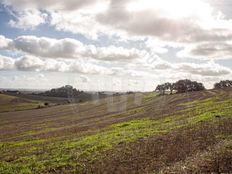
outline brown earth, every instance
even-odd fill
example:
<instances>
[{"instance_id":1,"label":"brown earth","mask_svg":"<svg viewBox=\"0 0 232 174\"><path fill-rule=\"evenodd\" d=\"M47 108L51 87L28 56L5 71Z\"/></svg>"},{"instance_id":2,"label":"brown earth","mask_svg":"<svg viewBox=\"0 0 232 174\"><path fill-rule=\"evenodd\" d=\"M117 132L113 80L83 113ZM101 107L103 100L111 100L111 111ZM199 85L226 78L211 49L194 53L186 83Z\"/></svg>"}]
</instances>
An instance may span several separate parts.
<instances>
[{"instance_id":1,"label":"brown earth","mask_svg":"<svg viewBox=\"0 0 232 174\"><path fill-rule=\"evenodd\" d=\"M119 110L109 110L109 99L101 99L97 104L93 102L89 102L78 104L60 105L47 108L4 113L0 113L0 143L23 141L34 139L43 139L56 138L71 139L82 135L91 134L110 125L140 118L146 118L159 119L180 111L185 112L184 109L193 108L191 102L198 101L216 96L220 96L220 100L228 99L232 97L232 89L224 90L213 90L166 96L150 97L146 94L142 94L142 103L136 103L134 94L127 95L126 110L120 110L120 107L125 105L125 101L120 100L120 96L114 97L114 107ZM223 153L218 146L223 143L221 135L228 137L232 135L232 120L230 119L221 121L219 117L217 121L209 124L205 123L199 124L191 128L182 128L166 134L147 138L143 138L133 142L116 145L113 149L104 151L101 158L91 162L87 161L85 169L81 173L140 173L224 173L232 173L231 159L232 155L231 149ZM206 155L198 159L200 153ZM224 148L228 148L226 144Z\"/></svg>"}]
</instances>

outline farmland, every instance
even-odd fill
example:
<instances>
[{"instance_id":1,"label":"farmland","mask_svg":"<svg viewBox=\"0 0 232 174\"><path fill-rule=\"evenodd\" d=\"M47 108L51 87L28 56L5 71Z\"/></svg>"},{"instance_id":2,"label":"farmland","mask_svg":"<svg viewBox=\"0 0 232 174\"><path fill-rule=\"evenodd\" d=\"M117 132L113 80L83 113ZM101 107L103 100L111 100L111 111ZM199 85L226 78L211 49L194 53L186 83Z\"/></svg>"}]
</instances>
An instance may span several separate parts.
<instances>
[{"instance_id":1,"label":"farmland","mask_svg":"<svg viewBox=\"0 0 232 174\"><path fill-rule=\"evenodd\" d=\"M232 173L232 89L225 89L223 90L209 90L197 92L159 96L155 93L148 93L130 94L81 103L77 103L54 106L40 109L36 108L25 109L21 109L17 111L5 112L0 113L0 173L8 174L15 173L123 173L199 173ZM5 99L10 96L0 95L0 102L13 100L11 99Z\"/></svg>"},{"instance_id":2,"label":"farmland","mask_svg":"<svg viewBox=\"0 0 232 174\"><path fill-rule=\"evenodd\" d=\"M13 96L2 94L0 94L0 112L16 111L20 110L33 109L37 108L41 103L41 102L33 100L26 99L19 97Z\"/></svg>"}]
</instances>

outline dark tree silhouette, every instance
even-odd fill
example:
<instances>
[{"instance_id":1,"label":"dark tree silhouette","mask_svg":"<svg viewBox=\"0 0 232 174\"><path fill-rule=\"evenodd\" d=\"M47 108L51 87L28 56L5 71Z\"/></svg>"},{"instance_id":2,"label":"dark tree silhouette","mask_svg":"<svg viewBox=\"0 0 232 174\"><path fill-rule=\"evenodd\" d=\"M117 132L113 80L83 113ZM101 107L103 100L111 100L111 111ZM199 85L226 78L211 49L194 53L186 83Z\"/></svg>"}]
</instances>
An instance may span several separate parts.
<instances>
[{"instance_id":1,"label":"dark tree silhouette","mask_svg":"<svg viewBox=\"0 0 232 174\"><path fill-rule=\"evenodd\" d=\"M163 83L162 85L158 85L155 90L156 91L157 91L162 95L166 94L165 93L165 85Z\"/></svg>"},{"instance_id":2,"label":"dark tree silhouette","mask_svg":"<svg viewBox=\"0 0 232 174\"><path fill-rule=\"evenodd\" d=\"M170 94L172 94L174 89L174 85L175 84L171 83L168 82L164 84L165 88L165 90L171 91L170 92Z\"/></svg>"},{"instance_id":3,"label":"dark tree silhouette","mask_svg":"<svg viewBox=\"0 0 232 174\"><path fill-rule=\"evenodd\" d=\"M174 88L177 92L178 93L190 92L194 91L198 91L205 90L205 88L203 84L201 83L195 82L197 81L193 81L186 79L184 80L180 80L175 83L174 84Z\"/></svg>"},{"instance_id":4,"label":"dark tree silhouette","mask_svg":"<svg viewBox=\"0 0 232 174\"><path fill-rule=\"evenodd\" d=\"M160 91L158 92L162 95L164 95L166 91L170 91L170 94L173 94L174 89L176 92L177 93L181 93L194 91L198 91L205 90L205 88L203 84L201 83L195 82L197 81L193 81L186 79L184 80L180 80L175 83L170 83L168 82L157 86L155 91Z\"/></svg>"},{"instance_id":5,"label":"dark tree silhouette","mask_svg":"<svg viewBox=\"0 0 232 174\"><path fill-rule=\"evenodd\" d=\"M232 81L230 80L225 80L223 81L218 82L220 83L215 83L214 86L215 89L221 89L225 88L232 87Z\"/></svg>"},{"instance_id":6,"label":"dark tree silhouette","mask_svg":"<svg viewBox=\"0 0 232 174\"><path fill-rule=\"evenodd\" d=\"M50 91L46 91L46 92L42 94L46 96L59 97L75 97L81 95L79 94L83 94L83 91L80 91L76 89L69 85L68 85L58 88L51 89Z\"/></svg>"}]
</instances>

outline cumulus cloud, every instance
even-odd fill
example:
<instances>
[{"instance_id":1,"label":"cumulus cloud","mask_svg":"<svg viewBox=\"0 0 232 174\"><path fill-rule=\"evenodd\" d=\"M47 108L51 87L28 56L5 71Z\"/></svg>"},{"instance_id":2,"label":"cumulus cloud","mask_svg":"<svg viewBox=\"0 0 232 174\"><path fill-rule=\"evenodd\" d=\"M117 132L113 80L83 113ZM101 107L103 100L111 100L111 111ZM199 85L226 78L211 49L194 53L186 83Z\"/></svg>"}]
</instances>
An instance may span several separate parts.
<instances>
[{"instance_id":1,"label":"cumulus cloud","mask_svg":"<svg viewBox=\"0 0 232 174\"><path fill-rule=\"evenodd\" d=\"M44 63L41 59L34 57L28 56L24 56L26 57L23 57L15 61L15 65L18 70L27 71L40 71L41 69L42 67L43 69Z\"/></svg>"},{"instance_id":2,"label":"cumulus cloud","mask_svg":"<svg viewBox=\"0 0 232 174\"><path fill-rule=\"evenodd\" d=\"M17 14L14 14L15 19L9 21L9 25L12 27L23 29L33 29L38 26L45 23L46 22L47 14L35 9L27 9L29 10L25 10L21 11L15 13ZM14 13L16 12L11 12Z\"/></svg>"},{"instance_id":3,"label":"cumulus cloud","mask_svg":"<svg viewBox=\"0 0 232 174\"><path fill-rule=\"evenodd\" d=\"M96 53L92 52L92 55L90 56L97 58L95 59L108 60L130 60L128 61L135 59L141 59L147 56L148 56L148 52L139 50L137 49L126 49L122 47L119 47L112 46L108 47L103 47L96 49Z\"/></svg>"},{"instance_id":4,"label":"cumulus cloud","mask_svg":"<svg viewBox=\"0 0 232 174\"><path fill-rule=\"evenodd\" d=\"M179 51L177 54L178 57L186 58L191 57L189 58L204 59L231 59L232 57L232 43L228 42L205 42L207 43L198 44L190 46L188 46L183 50Z\"/></svg>"},{"instance_id":5,"label":"cumulus cloud","mask_svg":"<svg viewBox=\"0 0 232 174\"><path fill-rule=\"evenodd\" d=\"M14 68L20 71L34 71L41 72L45 71L56 72L73 72L87 74L96 74L109 75L113 74L113 71L112 71L108 68L94 64L93 62L76 60L70 60L58 59L60 60L48 59L40 58L33 56L23 56L17 59L9 58L6 60L0 57L0 62L4 61L12 63L12 64L11 68L15 67ZM10 66L6 63L4 63L1 69L5 69Z\"/></svg>"},{"instance_id":6,"label":"cumulus cloud","mask_svg":"<svg viewBox=\"0 0 232 174\"><path fill-rule=\"evenodd\" d=\"M132 1L115 1L111 0L111 4L106 12L98 15L97 20L101 23L115 29L123 30L130 35L141 36L152 36L164 40L172 42L179 42L183 43L194 42L199 42L209 40L226 40L231 39L232 34L231 29L231 21L226 21L223 16L220 12L214 12L213 8L206 3L198 0L194 1L186 1L180 0L172 1L165 0L161 2L157 0L151 2L147 0L143 1L142 0Z\"/></svg>"},{"instance_id":7,"label":"cumulus cloud","mask_svg":"<svg viewBox=\"0 0 232 174\"><path fill-rule=\"evenodd\" d=\"M86 45L81 42L77 40L68 38L62 39L55 39L44 37L39 38L34 36L20 36L13 40L11 44L13 48L19 51L36 56L40 57L51 58L88 58L102 60L111 61L128 60L139 59L149 55L147 52L133 48L132 49L128 49L121 47L112 46L106 47L97 47L94 45Z\"/></svg>"},{"instance_id":8,"label":"cumulus cloud","mask_svg":"<svg viewBox=\"0 0 232 174\"><path fill-rule=\"evenodd\" d=\"M152 38L157 42L162 41L162 45L147 42L148 47L153 48L154 52L163 53L167 52L166 45L175 47L178 46L185 48L191 44L199 45L200 43L213 42L219 45L223 42L232 40L232 21L225 18L222 12L214 9L210 4L200 0L189 1L183 0L177 0L173 1L165 0L161 1L157 0L152 1L148 0L130 0L126 1L118 0L88 0L84 1L80 0L74 1L75 0L61 1L55 0L52 3L44 0L40 1L32 0L3 0L4 4L11 7L16 10L16 20L9 21L11 25L16 27L27 28L34 27L46 22L58 30L67 31L84 35L84 36L96 39L101 34L110 36L115 35L128 39L139 38ZM193 50L193 54L198 53L203 57L208 48L201 44L199 51Z\"/></svg>"},{"instance_id":9,"label":"cumulus cloud","mask_svg":"<svg viewBox=\"0 0 232 174\"><path fill-rule=\"evenodd\" d=\"M65 10L63 11L70 10L76 10L82 7L87 6L93 4L97 2L97 0L68 0L64 1L56 0L51 1L43 0L37 1L39 0L3 0L3 2L5 5L12 6L16 9L20 10L25 9L30 9L34 8L41 9L46 9L61 10Z\"/></svg>"},{"instance_id":10,"label":"cumulus cloud","mask_svg":"<svg viewBox=\"0 0 232 174\"><path fill-rule=\"evenodd\" d=\"M14 45L15 49L28 53L38 56L44 57L57 58L61 57L68 58L73 58L81 54L81 52L85 52L86 50L81 42L78 41L73 39L62 39L60 40L48 38L44 37L40 38L33 36L20 36L14 40Z\"/></svg>"},{"instance_id":11,"label":"cumulus cloud","mask_svg":"<svg viewBox=\"0 0 232 174\"><path fill-rule=\"evenodd\" d=\"M0 55L0 70L10 70L14 69L14 63L15 63L13 59L12 58Z\"/></svg>"},{"instance_id":12,"label":"cumulus cloud","mask_svg":"<svg viewBox=\"0 0 232 174\"><path fill-rule=\"evenodd\" d=\"M0 35L0 49L3 49L1 50L5 49L9 49L12 42L12 40L5 37L6 36Z\"/></svg>"},{"instance_id":13,"label":"cumulus cloud","mask_svg":"<svg viewBox=\"0 0 232 174\"><path fill-rule=\"evenodd\" d=\"M149 79L150 81L157 82L157 79L159 82L174 81L179 80L181 76L181 78L189 78L195 80L207 82L207 88L219 79L225 79L232 76L232 70L229 68L227 68L213 62L206 63L202 64L186 63L181 63L171 64L167 62L159 60L151 65L147 65L146 63L139 62L135 63L125 64L109 62L105 65L100 62L92 61L86 61L82 59L74 60L76 59L59 59L41 58L33 56L26 55L18 58L17 59L8 57L0 56L0 70L12 70L36 72L54 72L79 73L87 76L91 74L96 75L111 76L112 78L121 77L128 77L125 79L136 78ZM81 78L84 84L89 81L84 78Z\"/></svg>"},{"instance_id":14,"label":"cumulus cloud","mask_svg":"<svg viewBox=\"0 0 232 174\"><path fill-rule=\"evenodd\" d=\"M81 34L91 39L97 39L100 33L106 33L106 30L104 26L100 25L99 24L95 19L95 14L89 14L85 12L65 12L67 13L59 12L50 12L50 17L51 15L50 21L50 25L55 27L56 30L61 31L65 31L70 32L76 34ZM108 30L107 33L110 33Z\"/></svg>"},{"instance_id":15,"label":"cumulus cloud","mask_svg":"<svg viewBox=\"0 0 232 174\"><path fill-rule=\"evenodd\" d=\"M25 29L33 29L42 24L46 24L58 31L66 31L76 34L80 34L90 39L95 39L93 43L102 43L105 39L110 38L104 47L91 44L85 44L75 39L66 38L62 39L58 39L45 37L27 36L19 36L14 39L10 39L0 36L0 49L19 53L23 56L16 59L0 56L0 69L16 69L20 71L43 71L66 72L77 72L85 74L94 74L115 75L127 77L151 77L155 76L163 80L177 80L181 77L186 78L190 77L194 79L214 81L213 79L228 77L232 74L230 69L209 61L211 59L227 59L231 58L232 22L221 13L207 3L200 0L177 0L173 1L167 0L98 0L74 0L60 1L56 0L52 1L42 0L3 0L3 4L8 8L13 17L9 22L10 26ZM177 55L178 57L204 59L206 63L172 63L161 59L162 55L166 57L176 59L172 51L171 47L180 51ZM121 41L136 42L143 44L127 44L127 48ZM116 46L116 41L120 41L120 46Z\"/></svg>"},{"instance_id":16,"label":"cumulus cloud","mask_svg":"<svg viewBox=\"0 0 232 174\"><path fill-rule=\"evenodd\" d=\"M100 34L107 32L109 34L115 34L119 32L119 30L123 31L130 35L143 36L152 36L167 40L184 42L204 39L219 38L224 37L217 30L217 28L229 29L228 22L223 19L221 13L217 13L213 16L213 8L209 5L199 0L190 1L178 0L173 1L165 0L161 1L157 0L152 1L146 0L125 1L103 0L88 0L84 1L80 0L76 1L72 0L64 1L53 1L52 3L44 0L40 1L32 0L33 1L25 0L4 0L3 3L18 11L18 22L13 21L12 24L19 24L19 26L35 26L44 22L44 16L47 12L50 17L49 23L57 29L76 33L80 33L95 38ZM36 17L37 20L33 20L29 17ZM216 20L219 16L221 20ZM208 26L204 27L207 22ZM212 31L210 35L208 31ZM225 35L229 34L231 37L231 32Z\"/></svg>"},{"instance_id":17,"label":"cumulus cloud","mask_svg":"<svg viewBox=\"0 0 232 174\"><path fill-rule=\"evenodd\" d=\"M185 63L177 64L175 68L176 69L181 72L186 72L190 74L212 77L218 76L222 76L232 74L232 70L229 68L227 68L213 62L210 62L205 64L201 64Z\"/></svg>"},{"instance_id":18,"label":"cumulus cloud","mask_svg":"<svg viewBox=\"0 0 232 174\"><path fill-rule=\"evenodd\" d=\"M169 49L165 48L166 44L161 42L160 40L150 38L145 42L145 46L151 51L149 52L153 52L157 54L157 53L160 54L164 54L168 52L168 50Z\"/></svg>"},{"instance_id":19,"label":"cumulus cloud","mask_svg":"<svg viewBox=\"0 0 232 174\"><path fill-rule=\"evenodd\" d=\"M53 26L58 30L67 31L75 33L79 33L92 38L97 38L98 32L104 27L99 26L95 20L95 14L99 12L104 10L107 6L109 0L73 0L61 1L55 0L51 2L46 0L36 1L38 0L4 0L3 3L5 6L9 7L12 15L15 19L9 21L10 26L18 28L27 29L33 29L37 26L45 23L46 22L52 26Z\"/></svg>"}]
</instances>

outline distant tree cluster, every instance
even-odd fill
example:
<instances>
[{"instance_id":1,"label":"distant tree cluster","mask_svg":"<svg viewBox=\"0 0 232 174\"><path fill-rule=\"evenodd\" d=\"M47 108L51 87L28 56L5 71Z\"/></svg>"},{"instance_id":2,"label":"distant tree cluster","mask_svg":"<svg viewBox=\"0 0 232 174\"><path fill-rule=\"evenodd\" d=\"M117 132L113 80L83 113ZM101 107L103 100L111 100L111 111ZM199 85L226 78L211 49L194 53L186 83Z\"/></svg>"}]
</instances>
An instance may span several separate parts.
<instances>
[{"instance_id":1,"label":"distant tree cluster","mask_svg":"<svg viewBox=\"0 0 232 174\"><path fill-rule=\"evenodd\" d=\"M173 90L174 91L177 93L183 93L187 92L198 91L205 90L205 88L203 84L195 81L191 81L191 80L186 79L184 80L180 80L174 83L170 83L168 82L157 86L155 91L157 91L162 95L166 94L167 90L170 94L173 94Z\"/></svg>"},{"instance_id":2,"label":"distant tree cluster","mask_svg":"<svg viewBox=\"0 0 232 174\"><path fill-rule=\"evenodd\" d=\"M214 88L217 89L221 89L225 88L232 87L232 81L230 80L223 80L225 81L221 81L219 82L214 84Z\"/></svg>"},{"instance_id":3,"label":"distant tree cluster","mask_svg":"<svg viewBox=\"0 0 232 174\"><path fill-rule=\"evenodd\" d=\"M68 97L72 96L73 97L78 96L84 92L82 91L80 91L75 88L71 87L73 86L67 85L65 86L64 86L60 88L55 88L45 92L44 93L43 95L47 96L56 97Z\"/></svg>"},{"instance_id":4,"label":"distant tree cluster","mask_svg":"<svg viewBox=\"0 0 232 174\"><path fill-rule=\"evenodd\" d=\"M162 84L157 86L155 91L157 91L161 94L164 95L166 91L170 91L170 94L172 94L174 89L174 84L172 83L167 82L167 83Z\"/></svg>"}]
</instances>

